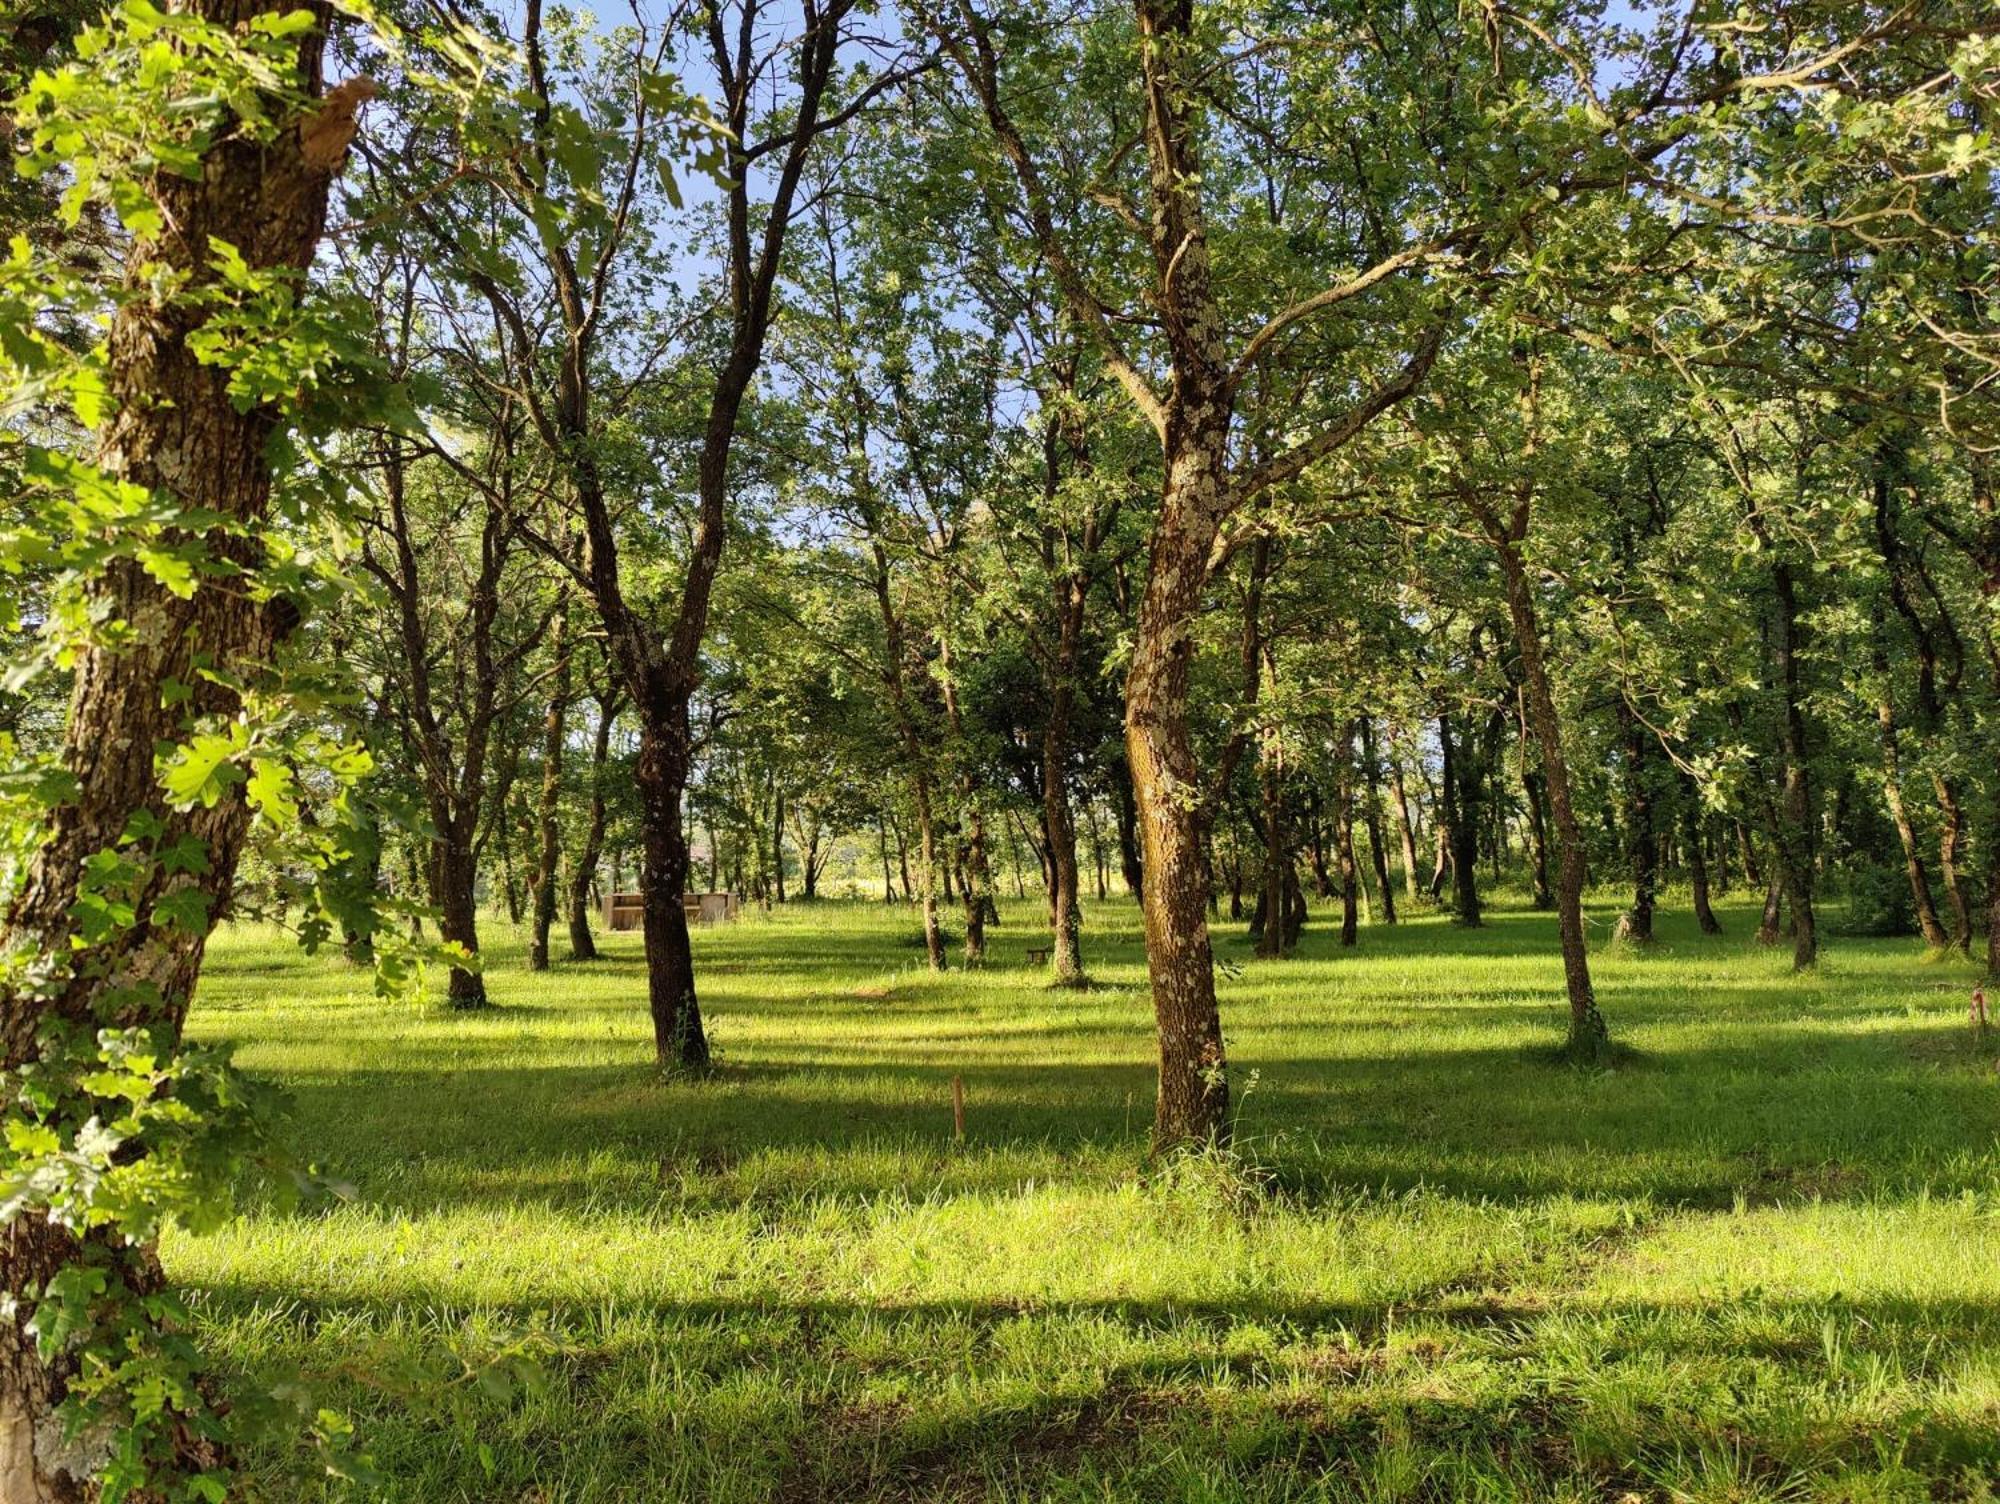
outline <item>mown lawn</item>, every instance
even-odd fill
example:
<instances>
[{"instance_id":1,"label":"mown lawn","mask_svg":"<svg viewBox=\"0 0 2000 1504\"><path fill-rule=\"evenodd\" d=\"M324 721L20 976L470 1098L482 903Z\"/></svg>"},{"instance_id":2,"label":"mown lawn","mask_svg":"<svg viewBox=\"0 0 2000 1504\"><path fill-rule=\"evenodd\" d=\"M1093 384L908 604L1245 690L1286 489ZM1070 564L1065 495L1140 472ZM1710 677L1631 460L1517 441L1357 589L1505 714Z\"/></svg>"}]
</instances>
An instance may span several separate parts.
<instances>
[{"instance_id":1,"label":"mown lawn","mask_svg":"<svg viewBox=\"0 0 2000 1504\"><path fill-rule=\"evenodd\" d=\"M242 931L218 938L193 1025L294 1096L296 1140L358 1192L332 1211L253 1214L218 1236L170 1240L169 1270L196 1291L206 1335L234 1366L302 1365L358 1423L397 1501L1222 1500L1989 1499L2000 1482L2000 1046L1971 1039L1962 964L1927 964L1910 942L1837 941L1812 979L1747 940L1755 915L1727 908L1719 941L1672 913L1654 952L1597 955L1604 1010L1633 1058L1594 1075L1554 1065L1560 979L1551 918L1509 910L1475 933L1435 920L1365 931L1355 953L1317 924L1296 959L1258 963L1230 925L1221 941L1243 1160L1148 1172L1152 1042L1134 908L1092 905L1086 945L1098 990L1054 993L1019 961L1043 936L1034 899L1006 904L989 969L927 977L908 910L804 904L696 937L719 1074L700 1084L655 1079L636 936L612 937L607 960L530 976L504 923L487 923L493 1011L471 1017L378 1004L361 974ZM464 1380L442 1398L398 1393L399 1353L479 1365L518 1342L541 1355L542 1386ZM952 1074L965 1080L967 1140L952 1143Z\"/></svg>"}]
</instances>

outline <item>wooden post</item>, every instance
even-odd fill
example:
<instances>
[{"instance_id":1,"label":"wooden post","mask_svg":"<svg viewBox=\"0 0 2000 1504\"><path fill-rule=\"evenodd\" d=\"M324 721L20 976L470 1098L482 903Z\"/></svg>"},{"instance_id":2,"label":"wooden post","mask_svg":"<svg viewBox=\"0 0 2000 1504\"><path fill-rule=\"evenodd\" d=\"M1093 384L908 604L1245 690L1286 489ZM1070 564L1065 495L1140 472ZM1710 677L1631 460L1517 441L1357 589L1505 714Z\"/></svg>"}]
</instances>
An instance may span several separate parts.
<instances>
[{"instance_id":1,"label":"wooden post","mask_svg":"<svg viewBox=\"0 0 2000 1504\"><path fill-rule=\"evenodd\" d=\"M952 1093L955 1141L962 1143L965 1136L964 1094L962 1077L956 1074L952 1077Z\"/></svg>"}]
</instances>

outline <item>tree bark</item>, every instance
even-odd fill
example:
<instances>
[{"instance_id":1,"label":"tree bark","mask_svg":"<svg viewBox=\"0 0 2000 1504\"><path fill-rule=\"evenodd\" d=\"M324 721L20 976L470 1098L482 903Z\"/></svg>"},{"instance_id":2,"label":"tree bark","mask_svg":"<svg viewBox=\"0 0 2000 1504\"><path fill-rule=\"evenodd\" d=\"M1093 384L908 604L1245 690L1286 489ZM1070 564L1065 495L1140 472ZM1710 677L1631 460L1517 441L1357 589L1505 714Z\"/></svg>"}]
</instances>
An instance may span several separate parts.
<instances>
[{"instance_id":1,"label":"tree bark","mask_svg":"<svg viewBox=\"0 0 2000 1504\"><path fill-rule=\"evenodd\" d=\"M51 816L6 914L0 944L8 953L67 958L48 986L0 985L0 1033L9 1075L38 1058L44 1026L157 1027L177 1047L212 923L228 902L251 816L239 781L211 806L167 808L155 770L159 748L180 743L198 720L226 720L241 709L234 681L259 686L298 622L298 606L285 596L260 601L235 581L200 575L191 598L178 598L132 560L118 560L95 586L96 605L131 631L115 645L86 645L76 658L62 759L75 783ZM297 129L261 144L224 131L192 177L160 171L145 186L164 227L130 249L127 293L106 331L103 378L112 415L102 433L96 463L109 477L222 515L228 522L201 539L211 556L254 570L261 561L271 493L270 451L281 420L268 406L240 409L227 389L231 368L201 361L189 344L218 302L198 307L188 293L216 283L212 240L232 245L253 269L309 269L324 223L331 162L308 163ZM72 1445L52 1418L75 1371L66 1354L44 1362L28 1327L38 1305L30 1294L81 1256L80 1240L48 1219L21 1216L0 1231L8 1293L22 1297L0 1320L0 1497L8 1504L73 1504L86 1497L92 1440ZM207 856L206 870L166 872L159 862L133 899L134 921L94 944L77 947L74 914L88 861L119 846L142 811L157 821L153 852L187 841ZM158 1287L158 1266L151 1247L129 1248L93 1235L98 1271L141 1295ZM276 11L263 0L189 0L176 8L229 28ZM299 40L299 80L309 96L320 94L323 32L317 25ZM193 926L155 913L163 899L198 892L204 920ZM173 284L162 272L186 279L170 302L157 301L151 289Z\"/></svg>"},{"instance_id":2,"label":"tree bark","mask_svg":"<svg viewBox=\"0 0 2000 1504\"><path fill-rule=\"evenodd\" d=\"M571 960L592 961L598 954L590 924L590 896L601 857L607 822L606 781L610 739L617 712L616 689L607 687L599 698L599 711L593 743L588 814L583 839L572 865L570 884L568 928ZM711 864L716 859L711 835Z\"/></svg>"},{"instance_id":3,"label":"tree bark","mask_svg":"<svg viewBox=\"0 0 2000 1504\"><path fill-rule=\"evenodd\" d=\"M1692 777L1684 772L1681 776L1680 822L1692 893L1692 905L1701 934L1720 935L1723 929L1712 908L1710 892L1710 874L1702 837L1702 815L1700 794Z\"/></svg>"},{"instance_id":4,"label":"tree bark","mask_svg":"<svg viewBox=\"0 0 2000 1504\"><path fill-rule=\"evenodd\" d=\"M1344 727L1338 744L1334 818L1334 840L1337 857L1342 914L1340 945L1352 948L1357 942L1357 901L1358 867L1353 839L1354 809L1354 778L1353 763L1355 724L1350 720Z\"/></svg>"},{"instance_id":5,"label":"tree bark","mask_svg":"<svg viewBox=\"0 0 2000 1504\"><path fill-rule=\"evenodd\" d=\"M1940 809L1939 866L1953 920L1948 945L1969 956L1972 929L1971 908L1962 877L1965 845L1964 816L1955 785L1950 779L1934 774L1934 786Z\"/></svg>"},{"instance_id":6,"label":"tree bark","mask_svg":"<svg viewBox=\"0 0 2000 1504\"><path fill-rule=\"evenodd\" d=\"M1439 716L1442 795L1439 820L1450 855L1450 875L1453 892L1453 922L1464 927L1478 927L1483 923L1477 885L1477 824L1480 805L1477 776L1472 767L1478 758L1467 737L1454 743L1452 719L1447 712Z\"/></svg>"},{"instance_id":7,"label":"tree bark","mask_svg":"<svg viewBox=\"0 0 2000 1504\"><path fill-rule=\"evenodd\" d=\"M1950 939L1938 916L1913 823L1903 794L1896 712L1890 688L1888 655L1879 637L1884 627L1877 614L1873 660L1877 681L1877 714L1885 804L1901 844L1916 919L1923 938L1934 949L1946 949Z\"/></svg>"},{"instance_id":8,"label":"tree bark","mask_svg":"<svg viewBox=\"0 0 2000 1504\"><path fill-rule=\"evenodd\" d=\"M1633 886L1633 901L1619 924L1620 937L1634 944L1647 945L1654 941L1653 920L1658 883L1659 839L1655 823L1654 792L1651 785L1648 734L1635 712L1621 696L1618 707L1625 751L1626 845Z\"/></svg>"},{"instance_id":9,"label":"tree bark","mask_svg":"<svg viewBox=\"0 0 2000 1504\"><path fill-rule=\"evenodd\" d=\"M1366 828L1382 911L1382 923L1395 926L1398 919L1390 877L1382 822L1381 775L1372 718L1364 715L1359 723L1365 798L1364 812Z\"/></svg>"},{"instance_id":10,"label":"tree bark","mask_svg":"<svg viewBox=\"0 0 2000 1504\"><path fill-rule=\"evenodd\" d=\"M1419 888L1417 846L1400 758L1396 754L1392 740L1388 766L1390 794L1396 817L1403 868L1404 887L1407 900L1414 905L1419 897Z\"/></svg>"},{"instance_id":11,"label":"tree bark","mask_svg":"<svg viewBox=\"0 0 2000 1504\"><path fill-rule=\"evenodd\" d=\"M1559 717L1543 651L1532 585L1517 543L1527 532L1528 514L1525 498L1505 531L1496 516L1487 518L1487 529L1502 565L1508 607L1520 660L1522 702L1536 739L1557 844L1556 907L1570 1017L1565 1051L1572 1059L1591 1064L1604 1057L1609 1031L1594 998L1581 898L1587 879L1587 859L1582 829L1576 815Z\"/></svg>"},{"instance_id":12,"label":"tree bark","mask_svg":"<svg viewBox=\"0 0 2000 1504\"><path fill-rule=\"evenodd\" d=\"M556 913L556 887L560 857L559 806L565 733L570 693L571 651L568 635L568 611L566 599L559 607L552 626L551 648L555 658L554 678L543 726L542 777L537 810L538 858L533 879L533 904L528 969L543 972L549 968L549 939Z\"/></svg>"}]
</instances>

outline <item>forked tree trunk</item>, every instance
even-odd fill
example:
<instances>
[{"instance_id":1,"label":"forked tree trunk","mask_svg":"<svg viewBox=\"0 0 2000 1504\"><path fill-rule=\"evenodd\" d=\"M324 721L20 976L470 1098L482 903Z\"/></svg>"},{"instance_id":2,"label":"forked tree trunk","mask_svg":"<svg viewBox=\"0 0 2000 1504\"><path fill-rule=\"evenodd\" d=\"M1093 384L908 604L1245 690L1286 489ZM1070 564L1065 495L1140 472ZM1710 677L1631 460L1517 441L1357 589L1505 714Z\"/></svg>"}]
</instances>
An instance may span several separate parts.
<instances>
[{"instance_id":1,"label":"forked tree trunk","mask_svg":"<svg viewBox=\"0 0 2000 1504\"><path fill-rule=\"evenodd\" d=\"M9 1075L37 1058L43 1027L61 1021L80 1028L157 1027L177 1046L212 922L228 901L250 820L241 782L231 784L213 806L168 809L155 772L157 749L181 743L197 720L229 720L241 706L231 680L258 686L299 618L292 600L260 600L233 582L202 574L190 599L177 597L132 561L116 561L94 587L95 600L130 636L79 652L64 732L63 763L76 780L29 861L0 933L7 953L67 958L67 966L38 986L0 983L0 1038ZM253 269L309 267L324 224L328 182L353 128L327 112L326 152L307 161L301 131L285 129L263 145L223 132L192 177L161 171L146 184L164 229L131 247L129 294L106 331L103 377L112 415L102 433L96 463L114 479L223 515L228 524L201 539L212 557L255 569L269 508L271 442L279 420L269 407L240 410L227 389L231 368L198 360L188 344L207 316L188 294L215 281L213 240L233 246ZM84 1476L103 1460L103 1437L70 1442L52 1416L75 1372L66 1353L44 1361L28 1328L38 1305L30 1293L79 1260L82 1244L54 1221L23 1215L0 1231L10 1309L0 1317L0 1497L8 1504L73 1504L87 1495ZM154 820L152 841L127 845L128 855L149 855L188 842L207 859L201 871L153 869L132 899L135 920L93 944L73 948L75 910L87 862L126 843L141 811ZM154 1251L92 1236L94 1271L141 1295L159 1287ZM174 8L233 29L278 9L261 0L191 0ZM323 35L316 29L299 40L301 83L317 95ZM164 306L148 294L162 270L187 279ZM186 893L200 894L201 923L189 924ZM177 898L176 919L156 913L168 897Z\"/></svg>"}]
</instances>

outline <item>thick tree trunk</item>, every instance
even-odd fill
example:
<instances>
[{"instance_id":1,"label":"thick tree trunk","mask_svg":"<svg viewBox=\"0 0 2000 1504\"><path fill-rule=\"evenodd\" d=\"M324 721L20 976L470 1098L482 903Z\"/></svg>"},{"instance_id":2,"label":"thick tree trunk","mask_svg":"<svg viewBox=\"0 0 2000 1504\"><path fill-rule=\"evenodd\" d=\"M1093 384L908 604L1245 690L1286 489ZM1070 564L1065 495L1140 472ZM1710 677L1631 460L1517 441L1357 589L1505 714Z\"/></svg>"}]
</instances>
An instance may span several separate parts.
<instances>
[{"instance_id":1,"label":"thick tree trunk","mask_svg":"<svg viewBox=\"0 0 2000 1504\"><path fill-rule=\"evenodd\" d=\"M440 939L463 947L470 956L479 956L477 928L477 866L470 841L455 822L440 822L430 853L430 897L437 914ZM477 970L453 965L448 972L447 997L450 1006L461 1009L482 1008L488 1001L483 975Z\"/></svg>"},{"instance_id":2,"label":"thick tree trunk","mask_svg":"<svg viewBox=\"0 0 2000 1504\"><path fill-rule=\"evenodd\" d=\"M64 733L63 762L75 779L22 876L0 935L6 953L65 959L31 986L0 983L0 1032L9 1076L37 1058L43 1027L60 1020L82 1028L157 1027L177 1046L213 920L227 905L250 819L242 783L230 784L216 804L181 811L165 806L154 766L160 747L181 743L197 720L238 712L237 682L258 685L298 620L295 604L282 597L260 602L235 581L202 574L191 597L180 599L132 561L112 563L95 589L96 603L130 634L78 654ZM309 268L323 225L332 155L307 163L299 130L285 130L263 145L225 132L191 177L161 171L147 183L164 228L131 248L129 294L106 331L103 377L111 411L96 461L114 479L222 515L228 522L202 539L212 557L255 568L269 508L271 443L278 420L268 407L241 410L227 390L230 368L200 361L188 344L208 315L187 293L215 281L213 240L232 245L252 268ZM83 1245L53 1221L24 1215L0 1231L10 1308L0 1318L0 1497L8 1504L71 1504L86 1497L85 1475L101 1460L101 1437L70 1441L53 1419L74 1372L66 1353L45 1361L28 1329L39 1303L29 1294L77 1262ZM133 900L134 921L93 944L73 947L76 906L87 862L126 843L141 811L152 819L151 853L189 842L207 858L204 869L169 872L158 862ZM95 1273L142 1295L159 1286L153 1251L91 1237ZM176 8L231 28L276 11L262 0L192 0ZM305 90L318 93L322 34L316 29L301 36L299 63ZM198 893L202 923L155 916L160 903ZM166 305L148 295L163 271L187 279Z\"/></svg>"},{"instance_id":3,"label":"thick tree trunk","mask_svg":"<svg viewBox=\"0 0 2000 1504\"><path fill-rule=\"evenodd\" d=\"M556 887L560 857L560 829L558 820L565 732L569 700L571 664L566 601L552 623L552 649L555 659L554 681L544 720L542 754L543 764L537 811L538 860L533 879L533 908L528 967L531 971L546 971L549 966L549 939L556 913Z\"/></svg>"},{"instance_id":4,"label":"thick tree trunk","mask_svg":"<svg viewBox=\"0 0 2000 1504\"><path fill-rule=\"evenodd\" d=\"M688 846L682 824L681 801L690 766L692 750L684 700L678 704L654 702L643 715L634 778L640 813L642 914L648 977L648 1003L654 1031L656 1063L664 1070L700 1072L709 1068L710 1053L699 1003L684 902L689 868Z\"/></svg>"},{"instance_id":5,"label":"thick tree trunk","mask_svg":"<svg viewBox=\"0 0 2000 1504\"><path fill-rule=\"evenodd\" d=\"M1188 683L1194 646L1192 624L1201 602L1208 556L1225 507L1222 485L1228 450L1229 414L1213 385L1206 392L1191 385L1178 389L1167 440L1164 491L1126 684L1126 749L1142 842L1141 873L1146 947L1159 1044L1159 1080L1153 1139L1156 1150L1225 1138L1229 1090L1206 913L1208 884L1199 799L1202 781L1188 722ZM1205 246L1193 274L1206 279Z\"/></svg>"}]
</instances>

